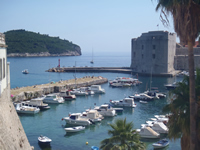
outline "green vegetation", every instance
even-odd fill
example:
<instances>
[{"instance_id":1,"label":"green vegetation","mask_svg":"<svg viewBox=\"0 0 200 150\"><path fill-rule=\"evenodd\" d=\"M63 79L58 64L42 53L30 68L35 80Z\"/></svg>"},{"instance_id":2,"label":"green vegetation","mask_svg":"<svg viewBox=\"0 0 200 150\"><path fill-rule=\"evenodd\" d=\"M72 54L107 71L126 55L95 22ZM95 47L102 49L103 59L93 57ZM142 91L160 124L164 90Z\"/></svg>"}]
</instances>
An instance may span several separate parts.
<instances>
[{"instance_id":1,"label":"green vegetation","mask_svg":"<svg viewBox=\"0 0 200 150\"><path fill-rule=\"evenodd\" d=\"M108 134L112 136L111 137L103 140L101 143L100 149L105 150L144 150L145 148L145 144L139 140L140 138L139 134L135 131L137 130L133 130L133 124L132 122L126 123L126 117L123 121L123 119L117 119L113 124L109 124L113 130L108 130Z\"/></svg>"},{"instance_id":2,"label":"green vegetation","mask_svg":"<svg viewBox=\"0 0 200 150\"><path fill-rule=\"evenodd\" d=\"M189 85L190 87L189 96L190 102L189 100L190 106L190 136L189 141L186 141L191 144L190 145L189 149L194 150L198 149L197 144L199 141L196 130L197 128L197 110L195 87L194 63L194 58L193 47L195 43L195 40L199 37L200 29L200 1L198 0L159 0L157 1L158 3L156 8L157 12L160 8L161 12L160 18L164 25L168 25L169 24L168 15L171 15L173 19L174 27L175 31L180 38L180 41L188 45L188 55L189 77Z\"/></svg>"},{"instance_id":3,"label":"green vegetation","mask_svg":"<svg viewBox=\"0 0 200 150\"><path fill-rule=\"evenodd\" d=\"M190 91L189 81L189 77L185 76L182 82L179 82L177 88L171 91L170 92L170 103L163 108L164 113L165 112L169 112L171 113L168 124L166 125L169 127L169 131L168 135L170 139L174 139L175 140L179 138L181 138L181 149L184 150L189 150L190 148L190 141L189 143L190 137L190 95L189 91ZM196 130L197 136L197 142L196 146L198 150L200 146L200 138L199 140L200 134L200 85L200 71L198 68L197 70L197 75L195 79L196 101L195 99L195 101L197 105L196 125L197 126Z\"/></svg>"},{"instance_id":4,"label":"green vegetation","mask_svg":"<svg viewBox=\"0 0 200 150\"><path fill-rule=\"evenodd\" d=\"M36 33L28 31L22 30L23 29L19 30L13 30L5 32L6 43L8 46L7 51L8 55L10 53L33 53L48 52L51 54L58 54L66 52L75 51L76 51L81 55L80 47L67 40L63 40L58 37L51 37L47 35L41 35L40 33Z\"/></svg>"}]
</instances>

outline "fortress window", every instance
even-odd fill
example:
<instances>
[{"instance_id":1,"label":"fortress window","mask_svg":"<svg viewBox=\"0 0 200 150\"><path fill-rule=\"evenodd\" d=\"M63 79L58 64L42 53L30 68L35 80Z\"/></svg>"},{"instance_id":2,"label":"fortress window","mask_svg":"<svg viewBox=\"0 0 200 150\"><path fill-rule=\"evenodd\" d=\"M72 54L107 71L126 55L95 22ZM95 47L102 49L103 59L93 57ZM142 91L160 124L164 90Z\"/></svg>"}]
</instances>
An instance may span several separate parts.
<instances>
[{"instance_id":1,"label":"fortress window","mask_svg":"<svg viewBox=\"0 0 200 150\"><path fill-rule=\"evenodd\" d=\"M155 59L156 55L155 57L155 54L152 54L152 58Z\"/></svg>"},{"instance_id":2,"label":"fortress window","mask_svg":"<svg viewBox=\"0 0 200 150\"><path fill-rule=\"evenodd\" d=\"M143 53L142 55L142 60L143 58Z\"/></svg>"},{"instance_id":3,"label":"fortress window","mask_svg":"<svg viewBox=\"0 0 200 150\"><path fill-rule=\"evenodd\" d=\"M153 45L153 49L156 49L156 45Z\"/></svg>"},{"instance_id":4,"label":"fortress window","mask_svg":"<svg viewBox=\"0 0 200 150\"><path fill-rule=\"evenodd\" d=\"M134 51L134 53L134 58L136 55Z\"/></svg>"},{"instance_id":5,"label":"fortress window","mask_svg":"<svg viewBox=\"0 0 200 150\"><path fill-rule=\"evenodd\" d=\"M142 51L144 49L144 45L142 45Z\"/></svg>"}]
</instances>

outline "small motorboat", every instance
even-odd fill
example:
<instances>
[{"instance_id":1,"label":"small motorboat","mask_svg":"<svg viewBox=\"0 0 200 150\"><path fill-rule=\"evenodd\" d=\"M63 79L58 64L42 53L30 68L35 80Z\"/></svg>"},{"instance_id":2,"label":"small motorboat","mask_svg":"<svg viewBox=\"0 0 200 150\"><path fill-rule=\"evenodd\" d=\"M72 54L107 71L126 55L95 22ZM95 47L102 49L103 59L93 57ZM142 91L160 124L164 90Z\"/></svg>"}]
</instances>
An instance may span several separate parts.
<instances>
[{"instance_id":1,"label":"small motorboat","mask_svg":"<svg viewBox=\"0 0 200 150\"><path fill-rule=\"evenodd\" d=\"M72 127L64 128L66 132L78 132L84 130L86 128L83 126L75 126L77 127Z\"/></svg>"},{"instance_id":2,"label":"small motorboat","mask_svg":"<svg viewBox=\"0 0 200 150\"><path fill-rule=\"evenodd\" d=\"M45 136L41 135L38 137L38 143L40 144L44 144L49 145L50 144L52 140L49 138Z\"/></svg>"},{"instance_id":3,"label":"small motorboat","mask_svg":"<svg viewBox=\"0 0 200 150\"><path fill-rule=\"evenodd\" d=\"M169 145L169 140L165 139L161 139L163 140L159 140L158 142L152 144L155 150L156 149L163 148Z\"/></svg>"},{"instance_id":4,"label":"small motorboat","mask_svg":"<svg viewBox=\"0 0 200 150\"><path fill-rule=\"evenodd\" d=\"M26 69L21 72L24 74L28 74L28 72L29 74L28 69Z\"/></svg>"},{"instance_id":5,"label":"small motorboat","mask_svg":"<svg viewBox=\"0 0 200 150\"><path fill-rule=\"evenodd\" d=\"M145 104L147 104L149 102L140 100L139 102Z\"/></svg>"},{"instance_id":6,"label":"small motorboat","mask_svg":"<svg viewBox=\"0 0 200 150\"><path fill-rule=\"evenodd\" d=\"M91 146L91 150L98 150L100 149L96 146Z\"/></svg>"}]
</instances>

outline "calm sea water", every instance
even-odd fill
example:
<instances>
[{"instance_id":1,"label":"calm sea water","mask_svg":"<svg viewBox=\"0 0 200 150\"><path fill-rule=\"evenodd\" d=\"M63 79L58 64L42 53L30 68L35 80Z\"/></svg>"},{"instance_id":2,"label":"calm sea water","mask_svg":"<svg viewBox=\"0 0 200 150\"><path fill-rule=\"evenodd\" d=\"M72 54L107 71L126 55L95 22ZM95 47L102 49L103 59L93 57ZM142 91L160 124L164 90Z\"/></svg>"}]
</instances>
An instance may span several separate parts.
<instances>
[{"instance_id":1,"label":"calm sea water","mask_svg":"<svg viewBox=\"0 0 200 150\"><path fill-rule=\"evenodd\" d=\"M102 88L106 90L106 94L95 95L91 96L77 97L77 99L72 101L68 101L63 104L56 105L52 104L50 109L39 113L33 116L20 115L20 119L30 143L37 150L45 149L52 150L90 150L92 145L100 146L100 141L109 137L107 130L111 129L108 123L112 123L119 118L126 118L128 122L133 121L135 129L140 128L141 124L158 114L162 114L162 107L167 104L167 98L165 99L156 100L147 104L142 104L136 101L137 107L135 108L125 108L123 113L118 115L115 117L109 117L104 119L101 123L87 127L85 131L73 134L66 134L64 128L67 124L61 120L64 117L68 116L69 113L83 112L86 108L93 108L94 104L99 105L104 103L108 103L110 99L115 100L122 99L126 96L145 91L150 85L150 77L139 77L139 80L143 82L140 86L121 88L113 88L108 85L108 83L102 84ZM60 59L61 66L78 66L121 67L126 67L130 66L131 58L129 53L95 53L93 57L94 64L90 64L93 55L89 53L85 53L81 56L55 57L8 58L8 62L10 62L11 82L11 88L47 83L53 81L66 80L74 78L75 73L54 73L45 72L47 69L58 66L58 59ZM78 78L90 75L107 77L109 81L119 77L131 77L131 74L113 73L76 73ZM171 83L175 80L174 78L158 77L152 77L152 86L157 87L163 92L167 92L164 87L164 83ZM38 145L37 137L40 135L46 135L52 139L51 147L47 148L43 148ZM169 146L164 150L180 150L180 140L175 141L171 141ZM148 150L153 150L152 143L158 140L144 140ZM21 71L28 68L30 74L24 76ZM89 144L85 145L87 141Z\"/></svg>"}]
</instances>

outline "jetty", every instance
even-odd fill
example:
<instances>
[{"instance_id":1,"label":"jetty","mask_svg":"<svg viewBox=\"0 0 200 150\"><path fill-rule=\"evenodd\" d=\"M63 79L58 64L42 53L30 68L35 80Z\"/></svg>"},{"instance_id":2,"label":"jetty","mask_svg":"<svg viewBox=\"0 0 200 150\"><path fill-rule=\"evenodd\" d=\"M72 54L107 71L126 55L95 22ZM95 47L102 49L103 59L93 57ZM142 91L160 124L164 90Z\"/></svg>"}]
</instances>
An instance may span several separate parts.
<instances>
[{"instance_id":1,"label":"jetty","mask_svg":"<svg viewBox=\"0 0 200 150\"><path fill-rule=\"evenodd\" d=\"M74 66L70 67L57 67L48 69L47 72L107 72L122 73L126 73L131 74L132 70L130 67L87 67L89 66L81 67L77 67Z\"/></svg>"},{"instance_id":2,"label":"jetty","mask_svg":"<svg viewBox=\"0 0 200 150\"><path fill-rule=\"evenodd\" d=\"M137 77L137 75L146 76L151 76L149 75L155 76L168 77L172 77L179 73L181 71L179 70L175 70L171 72L167 73L151 73L139 72L135 72L129 67L89 67L87 66L83 67L79 67L74 66L70 67L59 67L51 68L45 71L48 72L58 72L56 73L65 72L98 72L96 73L101 72L107 72L118 73L135 74Z\"/></svg>"},{"instance_id":3,"label":"jetty","mask_svg":"<svg viewBox=\"0 0 200 150\"><path fill-rule=\"evenodd\" d=\"M57 82L51 82L46 84L36 85L30 86L11 89L11 98L13 102L21 101L25 100L29 100L33 98L40 97L40 96L52 93L57 93L61 91L76 88L81 87L85 87L93 85L101 84L109 82L108 81L108 79L100 76L94 77L96 76L84 76L86 77L72 79L68 80L61 80Z\"/></svg>"}]
</instances>

